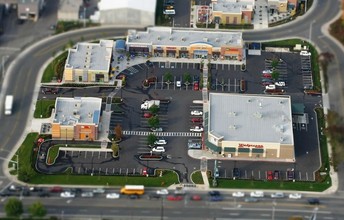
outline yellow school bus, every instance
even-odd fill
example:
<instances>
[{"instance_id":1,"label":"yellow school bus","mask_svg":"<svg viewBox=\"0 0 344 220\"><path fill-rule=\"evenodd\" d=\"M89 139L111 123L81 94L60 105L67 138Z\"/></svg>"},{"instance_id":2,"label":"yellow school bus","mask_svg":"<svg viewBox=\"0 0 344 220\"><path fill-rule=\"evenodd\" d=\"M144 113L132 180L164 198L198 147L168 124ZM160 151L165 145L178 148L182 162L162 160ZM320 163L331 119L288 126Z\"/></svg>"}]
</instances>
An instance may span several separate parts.
<instances>
[{"instance_id":1,"label":"yellow school bus","mask_svg":"<svg viewBox=\"0 0 344 220\"><path fill-rule=\"evenodd\" d=\"M143 195L144 193L144 185L125 185L125 186L121 188L120 192L121 194L130 195Z\"/></svg>"}]
</instances>

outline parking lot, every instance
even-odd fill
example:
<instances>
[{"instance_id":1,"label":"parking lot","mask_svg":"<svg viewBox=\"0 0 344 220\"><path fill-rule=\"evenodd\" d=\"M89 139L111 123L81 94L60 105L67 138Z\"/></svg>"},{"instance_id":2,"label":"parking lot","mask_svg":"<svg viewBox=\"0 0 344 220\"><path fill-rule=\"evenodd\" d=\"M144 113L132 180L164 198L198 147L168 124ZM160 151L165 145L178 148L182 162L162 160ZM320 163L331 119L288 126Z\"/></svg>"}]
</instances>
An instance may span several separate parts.
<instances>
[{"instance_id":1,"label":"parking lot","mask_svg":"<svg viewBox=\"0 0 344 220\"><path fill-rule=\"evenodd\" d=\"M74 154L69 152L65 155L59 157L59 162L69 164L73 167L74 172L91 174L100 173L111 175L122 173L138 173L145 167L176 169L185 181L189 181L188 175L194 170L198 170L200 166L200 161L189 157L188 154L189 140L201 141L201 132L190 131L197 126L201 128L203 123L196 120L197 116L191 116L190 112L194 110L203 110L203 106L194 100L202 100L202 92L199 91L201 74L198 63L193 64L164 62L154 63L152 67L142 64L131 67L121 73L126 76L126 86L115 96L121 96L124 100L122 104L112 106L113 111L110 122L109 133L113 133L116 125L121 125L124 136L123 140L120 144L120 157L116 160L104 153L97 154L85 153ZM266 179L266 171L271 170L280 170L281 180L286 174L286 170L290 168L295 169L295 179L300 180L314 180L313 171L319 167L321 161L315 161L314 158L319 158L319 153L317 139L315 117L313 108L322 101L320 97L306 96L303 92L304 85L302 69L302 64L303 57L296 53L279 53L263 52L261 56L247 56L247 68L245 72L240 71L240 66L234 65L211 65L209 76L210 83L209 92L238 93L240 80L246 80L246 93L253 94L263 94L265 89L262 83L262 71L271 68L271 59L276 58L280 60L277 69L279 73L278 81L286 83L283 88L292 98L292 103L304 103L306 112L309 120L304 123L294 123L294 138L296 153L296 163L289 164L283 163L273 163L272 169L272 163L224 160L219 168L219 177L228 178L233 178L232 168L237 167L242 171L240 178L249 179ZM150 153L151 149L147 145L147 137L151 132L148 121L143 115L149 111L139 109L142 101L147 99L170 100L170 104L162 104L157 114L163 132L156 132L157 136L164 137L168 143L165 147L165 152L161 153L165 158L160 161L140 161L137 155ZM97 95L110 93L112 89L100 89L96 91L92 89L63 91L59 92L65 96L81 94L86 95ZM156 81L147 88L142 87L143 80L150 77L156 77ZM167 72L173 77L169 84L163 83ZM186 73L191 75L191 82L186 86L184 79ZM208 162L208 168L213 171L213 162ZM180 81L181 85L177 87L177 81ZM194 87L198 81L198 90Z\"/></svg>"}]
</instances>

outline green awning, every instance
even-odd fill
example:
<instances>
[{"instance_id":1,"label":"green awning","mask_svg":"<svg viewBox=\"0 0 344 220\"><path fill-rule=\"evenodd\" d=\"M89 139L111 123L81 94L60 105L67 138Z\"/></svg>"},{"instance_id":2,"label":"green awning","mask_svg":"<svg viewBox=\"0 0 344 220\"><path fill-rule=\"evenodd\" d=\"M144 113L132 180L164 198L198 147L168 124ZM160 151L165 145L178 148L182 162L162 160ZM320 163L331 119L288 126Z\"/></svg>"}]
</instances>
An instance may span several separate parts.
<instances>
[{"instance_id":1,"label":"green awning","mask_svg":"<svg viewBox=\"0 0 344 220\"><path fill-rule=\"evenodd\" d=\"M215 152L216 152L220 153L221 151L221 147L219 147L211 143L207 140L206 139L205 143L208 148Z\"/></svg>"},{"instance_id":2,"label":"green awning","mask_svg":"<svg viewBox=\"0 0 344 220\"><path fill-rule=\"evenodd\" d=\"M264 153L264 149L260 149L254 148L252 149L252 153Z\"/></svg>"},{"instance_id":3,"label":"green awning","mask_svg":"<svg viewBox=\"0 0 344 220\"><path fill-rule=\"evenodd\" d=\"M232 147L224 147L224 152L236 152L236 148Z\"/></svg>"},{"instance_id":4,"label":"green awning","mask_svg":"<svg viewBox=\"0 0 344 220\"><path fill-rule=\"evenodd\" d=\"M248 148L238 148L238 152L242 152L249 153L250 151L250 149Z\"/></svg>"}]
</instances>

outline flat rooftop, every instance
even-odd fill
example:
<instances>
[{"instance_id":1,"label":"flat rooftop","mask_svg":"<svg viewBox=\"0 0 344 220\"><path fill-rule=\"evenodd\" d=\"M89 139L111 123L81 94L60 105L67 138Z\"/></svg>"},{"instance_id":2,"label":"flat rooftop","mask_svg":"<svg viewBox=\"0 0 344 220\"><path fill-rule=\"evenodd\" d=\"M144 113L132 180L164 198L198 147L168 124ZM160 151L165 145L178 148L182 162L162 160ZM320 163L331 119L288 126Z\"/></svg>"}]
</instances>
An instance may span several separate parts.
<instances>
[{"instance_id":1,"label":"flat rooftop","mask_svg":"<svg viewBox=\"0 0 344 220\"><path fill-rule=\"evenodd\" d=\"M179 30L170 28L162 27L153 27L148 29L144 32L138 32L135 30L129 30L129 33L127 37L127 44L143 44L160 45L183 46L189 46L196 43L204 43L212 45L214 47L220 47L226 45L236 46L241 47L243 43L242 38L242 33L238 32L224 32L206 31L194 30L190 29L186 30Z\"/></svg>"},{"instance_id":2,"label":"flat rooftop","mask_svg":"<svg viewBox=\"0 0 344 220\"><path fill-rule=\"evenodd\" d=\"M69 53L66 62L65 67L67 68L80 69L108 71L110 66L111 56L114 45L114 40L100 40L100 43L90 43L84 42L78 43L75 49L69 49Z\"/></svg>"},{"instance_id":3,"label":"flat rooftop","mask_svg":"<svg viewBox=\"0 0 344 220\"><path fill-rule=\"evenodd\" d=\"M217 2L213 3L213 11L219 11L231 13L240 13L243 11L252 11L255 3L254 0L218 0Z\"/></svg>"},{"instance_id":4,"label":"flat rooftop","mask_svg":"<svg viewBox=\"0 0 344 220\"><path fill-rule=\"evenodd\" d=\"M210 103L209 120L209 131L212 131L219 135L224 137L223 141L236 141L259 142L266 142L286 144L293 144L293 133L291 107L291 101L290 96L276 96L254 95L230 94L214 93L210 93L209 99Z\"/></svg>"},{"instance_id":5,"label":"flat rooftop","mask_svg":"<svg viewBox=\"0 0 344 220\"><path fill-rule=\"evenodd\" d=\"M71 98L61 97L57 97L55 105L55 115L52 123L59 123L62 125L89 124L99 124L101 107L102 99L93 97L79 97Z\"/></svg>"}]
</instances>

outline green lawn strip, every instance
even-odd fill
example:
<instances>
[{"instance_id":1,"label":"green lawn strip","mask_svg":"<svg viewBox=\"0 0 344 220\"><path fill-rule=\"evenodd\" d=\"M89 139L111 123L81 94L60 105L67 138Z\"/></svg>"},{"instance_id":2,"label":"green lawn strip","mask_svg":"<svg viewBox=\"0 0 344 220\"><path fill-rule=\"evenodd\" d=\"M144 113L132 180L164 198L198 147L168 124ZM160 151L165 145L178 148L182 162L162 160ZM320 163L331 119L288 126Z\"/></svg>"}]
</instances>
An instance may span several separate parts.
<instances>
[{"instance_id":1,"label":"green lawn strip","mask_svg":"<svg viewBox=\"0 0 344 220\"><path fill-rule=\"evenodd\" d=\"M312 191L321 192L325 190L331 186L331 180L328 176L323 182L304 182L296 181L298 182L276 181L272 181L266 182L268 181L246 180L237 180L221 179L217 178L217 182L218 184L216 188L221 188L244 189L255 189L278 190L287 190L308 191ZM209 179L209 183L211 187L212 185L212 179Z\"/></svg>"},{"instance_id":2,"label":"green lawn strip","mask_svg":"<svg viewBox=\"0 0 344 220\"><path fill-rule=\"evenodd\" d=\"M47 83L52 81L53 77L57 77L56 72L56 66L60 64L59 63L63 62L64 63L67 58L68 54L68 51L65 51L58 56L54 58L52 62L48 65L44 71L41 82L43 83ZM55 56L55 54L52 54L50 55Z\"/></svg>"},{"instance_id":3,"label":"green lawn strip","mask_svg":"<svg viewBox=\"0 0 344 220\"><path fill-rule=\"evenodd\" d=\"M318 124L318 131L320 146L320 151L321 155L322 165L320 169L321 172L328 171L330 170L329 163L329 156L328 151L327 138L324 132L321 131L325 129L325 117L322 108L316 108L315 110L316 112Z\"/></svg>"},{"instance_id":4,"label":"green lawn strip","mask_svg":"<svg viewBox=\"0 0 344 220\"><path fill-rule=\"evenodd\" d=\"M262 44L262 48L264 51L266 47L286 47L290 49L291 50L293 50L293 46L294 48L296 44L300 44L304 45L306 43L303 40L299 39L289 39L287 40L278 41L264 42Z\"/></svg>"},{"instance_id":5,"label":"green lawn strip","mask_svg":"<svg viewBox=\"0 0 344 220\"><path fill-rule=\"evenodd\" d=\"M201 172L202 171L195 171L197 172L193 172L191 177L192 181L196 184L204 184L203 178Z\"/></svg>"},{"instance_id":6,"label":"green lawn strip","mask_svg":"<svg viewBox=\"0 0 344 220\"><path fill-rule=\"evenodd\" d=\"M51 112L52 110L55 106L55 100L49 100L44 99L40 100L37 100L35 109L34 114L34 118L41 118L40 116L42 115L42 118L48 118L51 116Z\"/></svg>"},{"instance_id":7,"label":"green lawn strip","mask_svg":"<svg viewBox=\"0 0 344 220\"><path fill-rule=\"evenodd\" d=\"M35 177L31 179L30 183L35 184L63 184L70 185L68 184L75 185L92 185L115 186L122 186L126 184L139 185L144 185L148 187L166 187L172 185L170 184L178 183L178 178L175 172L171 171L164 171L163 177L155 177L133 176L99 176L95 175L93 176L87 175L89 176L83 175L72 175L68 174L64 175L47 175L39 174L35 176Z\"/></svg>"}]
</instances>

